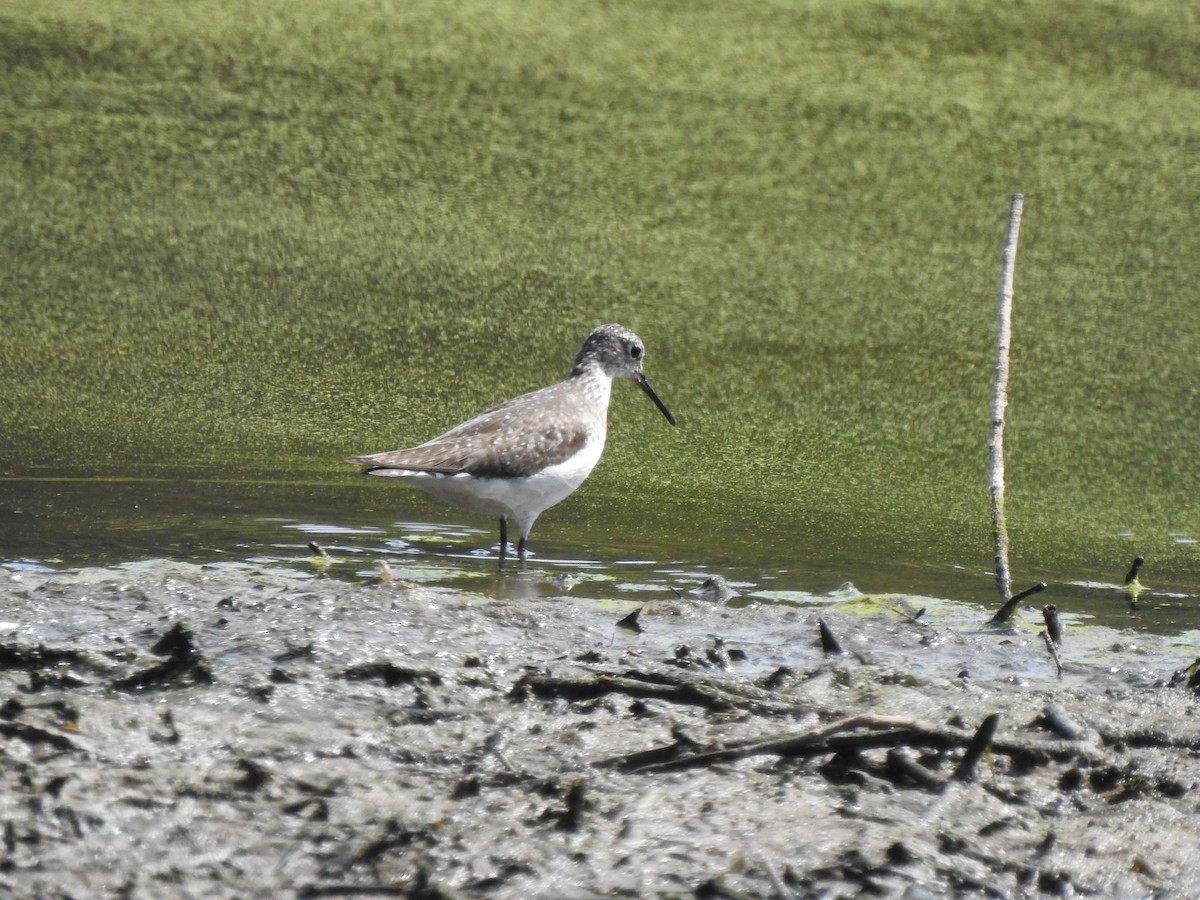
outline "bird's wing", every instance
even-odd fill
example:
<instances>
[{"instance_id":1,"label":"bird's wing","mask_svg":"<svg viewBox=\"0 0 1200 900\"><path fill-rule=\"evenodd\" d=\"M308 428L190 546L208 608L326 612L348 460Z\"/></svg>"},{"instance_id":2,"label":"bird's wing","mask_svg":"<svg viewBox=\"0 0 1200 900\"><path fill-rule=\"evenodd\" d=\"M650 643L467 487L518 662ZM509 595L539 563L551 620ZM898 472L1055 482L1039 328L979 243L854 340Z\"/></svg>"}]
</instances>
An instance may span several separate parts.
<instances>
[{"instance_id":1,"label":"bird's wing","mask_svg":"<svg viewBox=\"0 0 1200 900\"><path fill-rule=\"evenodd\" d=\"M521 476L567 459L579 450L588 440L582 424L571 419L565 422L537 414L546 398L538 396L557 387L552 386L510 400L489 409L434 438L415 447L350 458L346 461L363 466L364 472L383 470L399 470L449 475L466 474L476 477L508 478Z\"/></svg>"}]
</instances>

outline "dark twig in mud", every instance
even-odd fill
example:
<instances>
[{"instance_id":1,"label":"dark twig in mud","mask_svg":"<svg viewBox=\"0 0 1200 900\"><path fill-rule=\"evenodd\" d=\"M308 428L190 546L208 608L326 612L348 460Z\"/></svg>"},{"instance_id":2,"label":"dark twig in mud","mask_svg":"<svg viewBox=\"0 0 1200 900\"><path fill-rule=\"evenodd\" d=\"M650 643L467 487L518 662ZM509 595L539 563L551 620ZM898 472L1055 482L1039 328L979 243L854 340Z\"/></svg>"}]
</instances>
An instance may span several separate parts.
<instances>
[{"instance_id":1,"label":"dark twig in mud","mask_svg":"<svg viewBox=\"0 0 1200 900\"><path fill-rule=\"evenodd\" d=\"M822 650L827 655L839 655L844 652L832 630L823 619L819 619L818 623L821 641Z\"/></svg>"},{"instance_id":2,"label":"dark twig in mud","mask_svg":"<svg viewBox=\"0 0 1200 900\"><path fill-rule=\"evenodd\" d=\"M577 778L572 781L566 791L564 798L565 809L549 814L555 823L555 827L561 830L574 831L579 829L585 812L590 805L587 795L587 785L585 779Z\"/></svg>"},{"instance_id":3,"label":"dark twig in mud","mask_svg":"<svg viewBox=\"0 0 1200 900\"><path fill-rule=\"evenodd\" d=\"M977 763L986 751L1011 758L1017 768L1076 760L1088 766L1110 764L1110 755L1082 741L1027 741L1016 739L995 740L999 715L987 716L975 734L949 726L941 727L912 718L865 715L848 717L812 730L694 752L681 742L599 761L597 765L615 767L627 772L649 773L715 766L761 755L775 755L786 758L832 755L859 768L869 767L863 753L888 748L886 769L876 773L899 783L910 783L927 788L943 785L943 779L923 768L908 755L908 749L921 748L942 754L961 748L964 752L953 778L962 781L972 781Z\"/></svg>"},{"instance_id":4,"label":"dark twig in mud","mask_svg":"<svg viewBox=\"0 0 1200 900\"><path fill-rule=\"evenodd\" d=\"M1047 634L1050 641L1057 647L1062 645L1063 639L1062 627L1058 615L1057 607L1053 604L1048 604L1042 609L1044 619L1047 627Z\"/></svg>"},{"instance_id":5,"label":"dark twig in mud","mask_svg":"<svg viewBox=\"0 0 1200 900\"><path fill-rule=\"evenodd\" d=\"M291 647L286 650L276 654L270 658L275 662L286 662L301 659L312 661L315 655L315 644L311 641L304 645Z\"/></svg>"},{"instance_id":6,"label":"dark twig in mud","mask_svg":"<svg viewBox=\"0 0 1200 900\"><path fill-rule=\"evenodd\" d=\"M460 895L431 876L427 856L429 848L438 842L431 829L406 827L397 820L389 819L384 825L383 832L370 840L345 861L347 869L364 866L374 868L382 861L396 854L406 858L415 870L408 882L381 884L376 877L374 884L330 883L303 886L296 894L300 898L329 897L377 896L384 897L398 896L418 900L452 900Z\"/></svg>"},{"instance_id":7,"label":"dark twig in mud","mask_svg":"<svg viewBox=\"0 0 1200 900\"><path fill-rule=\"evenodd\" d=\"M944 787L945 782L936 774L912 758L907 748L903 747L894 747L887 753L887 763L893 774L893 780L898 782L907 781L929 790L938 790Z\"/></svg>"},{"instance_id":8,"label":"dark twig in mud","mask_svg":"<svg viewBox=\"0 0 1200 900\"><path fill-rule=\"evenodd\" d=\"M673 743L643 751L627 754L612 760L602 761L599 765L615 765L625 771L649 771L662 764L696 754L698 747L696 742L676 730L672 735L675 739Z\"/></svg>"},{"instance_id":9,"label":"dark twig in mud","mask_svg":"<svg viewBox=\"0 0 1200 900\"><path fill-rule=\"evenodd\" d=\"M419 681L424 681L434 686L442 684L442 676L434 670L399 666L387 661L378 661L354 666L344 671L341 677L350 681L380 680L387 688Z\"/></svg>"},{"instance_id":10,"label":"dark twig in mud","mask_svg":"<svg viewBox=\"0 0 1200 900\"><path fill-rule=\"evenodd\" d=\"M13 644L0 644L0 670L9 669L37 670L57 667L63 665L89 665L87 658L75 650L53 649L40 645L31 648Z\"/></svg>"},{"instance_id":11,"label":"dark twig in mud","mask_svg":"<svg viewBox=\"0 0 1200 900\"><path fill-rule=\"evenodd\" d=\"M1139 577L1139 572L1144 562L1144 557L1140 554L1133 559L1130 569L1127 572L1123 581L1123 589L1130 601L1136 603L1139 596L1145 589L1141 583Z\"/></svg>"},{"instance_id":12,"label":"dark twig in mud","mask_svg":"<svg viewBox=\"0 0 1200 900\"><path fill-rule=\"evenodd\" d=\"M757 680L756 684L764 689L772 691L776 690L795 681L797 677L797 673L790 667L785 665L781 665L773 671L765 676Z\"/></svg>"},{"instance_id":13,"label":"dark twig in mud","mask_svg":"<svg viewBox=\"0 0 1200 900\"><path fill-rule=\"evenodd\" d=\"M1129 586L1138 580L1138 574L1140 569L1144 562L1144 557L1139 554L1133 559L1132 563L1123 580L1123 586Z\"/></svg>"},{"instance_id":14,"label":"dark twig in mud","mask_svg":"<svg viewBox=\"0 0 1200 900\"><path fill-rule=\"evenodd\" d=\"M1051 638L1047 630L1040 633L1051 656L1056 666L1057 677L1062 678L1063 672L1063 666L1058 651L1058 642Z\"/></svg>"},{"instance_id":15,"label":"dark twig in mud","mask_svg":"<svg viewBox=\"0 0 1200 900\"><path fill-rule=\"evenodd\" d=\"M1085 730L1068 717L1065 710L1060 704L1050 703L1043 708L1042 715L1035 720L1033 724L1046 729L1066 740L1079 740L1084 736Z\"/></svg>"},{"instance_id":16,"label":"dark twig in mud","mask_svg":"<svg viewBox=\"0 0 1200 900\"><path fill-rule=\"evenodd\" d=\"M961 781L972 781L974 777L974 771L979 761L991 745L998 725L999 715L994 713L985 718L976 732L954 773L954 779Z\"/></svg>"},{"instance_id":17,"label":"dark twig in mud","mask_svg":"<svg viewBox=\"0 0 1200 900\"><path fill-rule=\"evenodd\" d=\"M772 698L767 691L746 685L737 685L699 678L691 669L668 675L651 675L640 672L630 672L623 675L601 674L578 677L568 677L533 673L525 675L514 684L509 696L518 701L530 696L545 698L559 698L575 701L589 700L614 693L642 699L652 699L701 707L720 712L739 709L766 715L790 715L801 711L797 705L781 703Z\"/></svg>"},{"instance_id":18,"label":"dark twig in mud","mask_svg":"<svg viewBox=\"0 0 1200 900\"><path fill-rule=\"evenodd\" d=\"M36 693L48 688L55 689L67 689L86 686L87 682L75 675L72 669L77 668L100 671L102 667L82 653L68 649L52 649L40 644L35 647L25 647L14 644L0 644L0 671L11 670L23 670L29 673L29 692Z\"/></svg>"},{"instance_id":19,"label":"dark twig in mud","mask_svg":"<svg viewBox=\"0 0 1200 900\"><path fill-rule=\"evenodd\" d=\"M952 729L943 729L911 718L864 715L845 718L812 730L708 750L690 756L637 767L638 772L664 771L699 767L733 761L759 755L777 755L786 757L816 756L837 752L856 751L887 746L916 745L947 749L965 745L970 737L967 733ZM642 754L606 761L627 769L629 761L638 761Z\"/></svg>"},{"instance_id":20,"label":"dark twig in mud","mask_svg":"<svg viewBox=\"0 0 1200 900\"><path fill-rule=\"evenodd\" d=\"M168 687L183 683L212 683L213 677L211 670L195 645L192 632L178 621L151 649L154 654L167 656L166 661L115 681L113 685L114 690L131 691Z\"/></svg>"},{"instance_id":21,"label":"dark twig in mud","mask_svg":"<svg viewBox=\"0 0 1200 900\"><path fill-rule=\"evenodd\" d=\"M639 620L643 607L638 607L617 622L616 627L632 631L635 633L641 633L646 629L641 624Z\"/></svg>"},{"instance_id":22,"label":"dark twig in mud","mask_svg":"<svg viewBox=\"0 0 1200 900\"><path fill-rule=\"evenodd\" d=\"M1186 681L1186 686L1196 692L1200 692L1200 658L1197 658L1192 664L1185 668L1174 672L1167 686L1174 687Z\"/></svg>"},{"instance_id":23,"label":"dark twig in mud","mask_svg":"<svg viewBox=\"0 0 1200 900\"><path fill-rule=\"evenodd\" d=\"M1172 749L1192 751L1200 751L1200 735L1174 735L1160 731L1144 730L1122 732L1104 729L1098 732L1103 745L1125 749L1129 748L1152 749Z\"/></svg>"},{"instance_id":24,"label":"dark twig in mud","mask_svg":"<svg viewBox=\"0 0 1200 900\"><path fill-rule=\"evenodd\" d=\"M1020 603L1028 597L1045 590L1047 586L1045 582L1039 582L1013 597L1001 607L988 623L989 626L997 626L1007 623Z\"/></svg>"},{"instance_id":25,"label":"dark twig in mud","mask_svg":"<svg viewBox=\"0 0 1200 900\"><path fill-rule=\"evenodd\" d=\"M31 745L45 744L57 750L68 751L81 750L69 737L28 724L13 722L0 722L0 736L19 739Z\"/></svg>"}]
</instances>

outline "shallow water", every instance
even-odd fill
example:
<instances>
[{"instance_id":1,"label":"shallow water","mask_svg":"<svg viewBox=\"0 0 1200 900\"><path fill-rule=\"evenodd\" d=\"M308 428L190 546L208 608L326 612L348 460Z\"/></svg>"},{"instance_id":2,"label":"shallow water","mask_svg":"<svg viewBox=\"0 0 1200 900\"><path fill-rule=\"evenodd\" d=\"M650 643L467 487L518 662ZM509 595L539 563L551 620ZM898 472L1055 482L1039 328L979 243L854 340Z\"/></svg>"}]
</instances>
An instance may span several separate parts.
<instances>
[{"instance_id":1,"label":"shallow water","mask_svg":"<svg viewBox=\"0 0 1200 900\"><path fill-rule=\"evenodd\" d=\"M336 547L351 578L375 556L428 559L468 578L489 572L493 527L403 490L365 484L339 461L349 454L414 445L496 401L559 379L591 326L620 320L646 340L648 374L680 423L671 429L630 385L616 386L605 457L584 489L541 518L532 536L537 565L627 574L658 584L719 571L750 592L826 595L843 584L994 605L985 472L998 252L1011 191L1027 195L1018 266L1007 444L1014 585L1052 584L1039 601L1115 623L1175 632L1190 626L1200 585L1200 463L1194 386L1200 377L1194 153L1193 23L1163 3L1124 29L1118 4L1096 29L1058 29L1074 13L1036 4L994 6L983 20L961 4L939 3L918 24L877 4L734 5L682 22L674 5L638 8L655 27L631 28L626 9L519 3L367 5L350 17L309 2L274 9L269 27L226 0L200 22L159 1L131 19L124 3L39 3L14 13L3 108L14 152L0 155L4 264L0 276L0 560L68 565L144 558L298 560L312 536ZM1147 594L1132 608L1115 586L1135 554L1145 554ZM998 35L1009 35L1021 58L992 53Z\"/></svg>"},{"instance_id":2,"label":"shallow water","mask_svg":"<svg viewBox=\"0 0 1200 900\"><path fill-rule=\"evenodd\" d=\"M0 508L0 564L16 569L67 568L161 558L203 562L226 560L327 575L353 582L374 578L383 562L404 579L518 599L571 589L572 595L598 599L654 597L695 590L713 574L725 579L737 602L752 599L803 606L834 602L859 592L950 600L977 609L981 627L998 606L990 572L949 559L920 559L908 548L835 548L819 543L806 545L800 532L757 543L715 534L707 544L685 528L646 536L646 525L630 530L606 512L604 499L581 492L541 519L530 540L531 555L524 572L512 564L497 573L495 523L448 510L414 492L354 478L336 484L180 479L9 479L1 482L5 502ZM1182 579L1166 581L1155 576L1152 560L1141 571L1144 590L1133 598L1120 587L1127 560L1118 560L1109 576L1071 570L1039 575L1050 586L1031 598L1017 619L1023 629L1042 628L1041 607L1053 602L1066 624L1091 624L1124 631L1179 635L1200 627L1200 591ZM309 545L315 542L329 557L316 556ZM1017 578L1014 591L1031 583Z\"/></svg>"}]
</instances>

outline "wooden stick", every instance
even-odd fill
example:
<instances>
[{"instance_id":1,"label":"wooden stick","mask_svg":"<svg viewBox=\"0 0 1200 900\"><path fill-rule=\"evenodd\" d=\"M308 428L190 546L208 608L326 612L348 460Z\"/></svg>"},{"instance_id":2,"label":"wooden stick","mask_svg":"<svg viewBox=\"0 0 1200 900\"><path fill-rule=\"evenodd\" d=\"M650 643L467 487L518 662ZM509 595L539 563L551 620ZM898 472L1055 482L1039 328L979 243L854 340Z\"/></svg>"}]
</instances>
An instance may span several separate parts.
<instances>
[{"instance_id":1,"label":"wooden stick","mask_svg":"<svg viewBox=\"0 0 1200 900\"><path fill-rule=\"evenodd\" d=\"M988 623L989 626L998 626L1007 623L1012 617L1014 612L1023 600L1030 596L1045 590L1047 586L1045 582L1038 582L1033 586L1010 598L997 612Z\"/></svg>"},{"instance_id":2,"label":"wooden stick","mask_svg":"<svg viewBox=\"0 0 1200 900\"><path fill-rule=\"evenodd\" d=\"M979 761L990 746L997 730L999 715L994 713L987 716L983 721L971 741L952 777L956 780L969 782L973 780L976 767Z\"/></svg>"},{"instance_id":3,"label":"wooden stick","mask_svg":"<svg viewBox=\"0 0 1200 900\"><path fill-rule=\"evenodd\" d=\"M995 553L995 570L997 587L1004 604L1012 598L1008 554L1008 538L1004 510L1004 494L1005 490L1003 440L1007 395L1013 290L1013 280L1020 222L1023 205L1023 194L1014 193L1011 199L1008 223L1002 252L997 311L997 337L994 388L992 402L992 428L990 446L990 485Z\"/></svg>"},{"instance_id":4,"label":"wooden stick","mask_svg":"<svg viewBox=\"0 0 1200 900\"><path fill-rule=\"evenodd\" d=\"M827 655L839 655L843 653L843 650L831 629L823 619L818 619L820 637L823 652Z\"/></svg>"},{"instance_id":5,"label":"wooden stick","mask_svg":"<svg viewBox=\"0 0 1200 900\"><path fill-rule=\"evenodd\" d=\"M1057 643L1050 637L1046 631L1040 633L1051 656L1056 666L1057 673L1057 677L1061 679L1063 675L1063 669L1061 659L1057 649Z\"/></svg>"},{"instance_id":6,"label":"wooden stick","mask_svg":"<svg viewBox=\"0 0 1200 900\"><path fill-rule=\"evenodd\" d=\"M1138 574L1140 569L1144 562L1144 557L1139 554L1134 558L1130 567L1123 581L1123 586L1129 586L1138 580Z\"/></svg>"}]
</instances>

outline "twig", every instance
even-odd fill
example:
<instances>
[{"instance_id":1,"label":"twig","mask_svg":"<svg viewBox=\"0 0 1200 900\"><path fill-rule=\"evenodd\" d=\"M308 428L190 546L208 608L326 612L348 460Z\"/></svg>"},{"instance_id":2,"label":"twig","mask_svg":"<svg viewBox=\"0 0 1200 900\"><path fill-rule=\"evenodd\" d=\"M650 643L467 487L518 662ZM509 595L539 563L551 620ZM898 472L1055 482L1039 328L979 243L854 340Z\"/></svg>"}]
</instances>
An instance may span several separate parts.
<instances>
[{"instance_id":1,"label":"twig","mask_svg":"<svg viewBox=\"0 0 1200 900\"><path fill-rule=\"evenodd\" d=\"M886 759L889 767L895 775L929 790L941 790L944 786L944 782L937 774L929 770L913 759L906 747L895 747L888 751Z\"/></svg>"},{"instance_id":2,"label":"twig","mask_svg":"<svg viewBox=\"0 0 1200 900\"><path fill-rule=\"evenodd\" d=\"M1137 580L1139 571L1144 562L1144 557L1139 554L1133 559L1132 563L1123 580L1123 586L1128 586Z\"/></svg>"},{"instance_id":3,"label":"twig","mask_svg":"<svg viewBox=\"0 0 1200 900\"><path fill-rule=\"evenodd\" d=\"M1056 643L1049 635L1046 631L1041 632L1048 651L1053 659L1056 666L1058 678L1062 678L1063 670L1062 663L1058 652Z\"/></svg>"},{"instance_id":4,"label":"twig","mask_svg":"<svg viewBox=\"0 0 1200 900\"><path fill-rule=\"evenodd\" d=\"M977 730L953 775L954 779L960 781L973 781L976 765L991 744L998 726L999 714L993 713L986 717Z\"/></svg>"},{"instance_id":5,"label":"twig","mask_svg":"<svg viewBox=\"0 0 1200 900\"><path fill-rule=\"evenodd\" d=\"M113 682L112 687L116 690L133 692L168 687L185 683L185 679L193 684L211 684L213 680L212 670L195 644L193 633L179 621L151 647L151 652L168 657L164 662L154 665Z\"/></svg>"},{"instance_id":6,"label":"twig","mask_svg":"<svg viewBox=\"0 0 1200 900\"><path fill-rule=\"evenodd\" d=\"M923 747L945 752L963 747L964 755L952 778L970 781L979 759L985 751L1022 760L1024 765L1077 760L1092 765L1111 764L1111 758L1103 751L1080 740L1031 741L1018 738L995 739L998 715L988 716L974 734L949 726L940 727L909 717L861 715L844 718L815 729L721 746L698 752L677 740L668 745L596 761L596 765L642 774L707 767L762 755L798 758L837 754L847 759L870 750L888 749L887 765L894 773L928 788L936 785L937 775L905 771L907 760L903 752L897 757L891 750ZM1160 735L1142 739L1163 740ZM1124 738L1131 741L1138 738L1126 734Z\"/></svg>"},{"instance_id":7,"label":"twig","mask_svg":"<svg viewBox=\"0 0 1200 900\"><path fill-rule=\"evenodd\" d=\"M844 652L832 630L823 619L818 619L819 630L821 641L822 650L827 655L839 655Z\"/></svg>"},{"instance_id":8,"label":"twig","mask_svg":"<svg viewBox=\"0 0 1200 900\"><path fill-rule=\"evenodd\" d=\"M45 744L57 750L66 751L76 751L82 749L68 737L36 726L17 722L0 722L0 737L20 739L32 745Z\"/></svg>"},{"instance_id":9,"label":"twig","mask_svg":"<svg viewBox=\"0 0 1200 900\"><path fill-rule=\"evenodd\" d=\"M1057 606L1053 604L1047 604L1042 610L1044 619L1047 627L1047 634L1050 641L1056 646L1061 646L1063 641L1062 628L1058 615Z\"/></svg>"},{"instance_id":10,"label":"twig","mask_svg":"<svg viewBox=\"0 0 1200 900\"><path fill-rule=\"evenodd\" d=\"M340 677L350 681L369 681L378 680L386 687L393 687L418 681L423 681L436 686L443 684L441 674L433 670L402 666L383 660L356 665L342 672Z\"/></svg>"},{"instance_id":11,"label":"twig","mask_svg":"<svg viewBox=\"0 0 1200 900\"><path fill-rule=\"evenodd\" d=\"M997 333L995 375L992 403L992 429L990 445L990 485L995 553L995 571L997 587L1003 603L1008 602L1011 596L1010 571L1008 557L1008 538L1004 507L1004 461L1003 442L1009 368L1013 283L1019 228L1023 204L1023 195L1015 192L1011 199L1008 223L1002 252L997 311Z\"/></svg>"},{"instance_id":12,"label":"twig","mask_svg":"<svg viewBox=\"0 0 1200 900\"><path fill-rule=\"evenodd\" d=\"M860 715L841 719L814 730L724 747L638 767L633 771L652 772L701 767L721 762L729 762L757 755L812 756L849 749L912 744L948 748L964 744L968 738L965 734L937 727L913 718L888 716ZM608 764L618 763L627 768L626 757L603 761ZM869 729L865 734L846 734L860 729Z\"/></svg>"},{"instance_id":13,"label":"twig","mask_svg":"<svg viewBox=\"0 0 1200 900\"><path fill-rule=\"evenodd\" d=\"M1005 624L1011 618L1014 611L1023 600L1032 595L1045 590L1047 586L1045 582L1039 582L1008 600L989 621L988 625L993 626Z\"/></svg>"},{"instance_id":14,"label":"twig","mask_svg":"<svg viewBox=\"0 0 1200 900\"><path fill-rule=\"evenodd\" d=\"M575 702L591 700L611 694L619 694L640 699L650 699L699 707L719 712L738 710L750 711L763 715L794 715L800 708L799 704L779 701L767 691L745 685L725 684L679 672L671 675L651 676L634 671L623 676L601 673L580 677L566 677L549 674L528 673L515 683L508 696L516 702L531 696L542 698L560 698Z\"/></svg>"},{"instance_id":15,"label":"twig","mask_svg":"<svg viewBox=\"0 0 1200 900\"><path fill-rule=\"evenodd\" d=\"M645 627L639 622L639 617L644 607L638 607L617 622L616 627L628 630L633 632L639 634L645 631Z\"/></svg>"},{"instance_id":16,"label":"twig","mask_svg":"<svg viewBox=\"0 0 1200 900\"><path fill-rule=\"evenodd\" d=\"M1085 729L1069 718L1064 708L1059 703L1050 703L1043 707L1042 714L1034 721L1037 725L1050 731L1062 738L1068 740L1081 740L1085 734Z\"/></svg>"},{"instance_id":17,"label":"twig","mask_svg":"<svg viewBox=\"0 0 1200 900\"><path fill-rule=\"evenodd\" d=\"M1136 602L1139 595L1144 589L1139 579L1139 571L1144 562L1144 557L1139 554L1134 559L1123 581L1123 589L1131 602Z\"/></svg>"}]
</instances>

